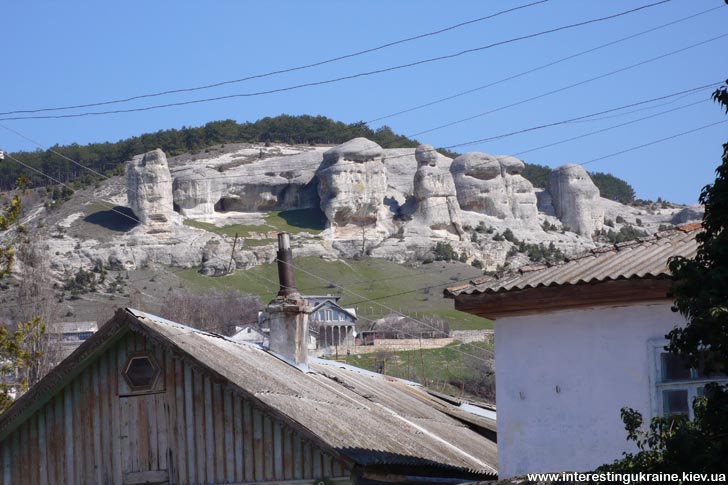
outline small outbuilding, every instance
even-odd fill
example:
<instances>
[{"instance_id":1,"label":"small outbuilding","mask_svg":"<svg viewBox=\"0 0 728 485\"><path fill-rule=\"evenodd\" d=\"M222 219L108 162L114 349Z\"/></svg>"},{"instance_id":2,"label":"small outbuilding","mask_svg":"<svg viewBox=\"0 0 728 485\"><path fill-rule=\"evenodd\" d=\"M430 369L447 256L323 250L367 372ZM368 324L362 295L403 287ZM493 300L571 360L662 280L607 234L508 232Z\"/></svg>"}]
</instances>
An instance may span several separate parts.
<instances>
[{"instance_id":1,"label":"small outbuilding","mask_svg":"<svg viewBox=\"0 0 728 485\"><path fill-rule=\"evenodd\" d=\"M673 281L667 263L672 256L694 257L697 249L695 238L701 225L693 224L644 238L594 250L560 265L521 268L519 272L499 279L483 278L445 291L446 297L455 299L455 309L494 319L499 477L506 478L522 474L565 470L588 471L619 458L624 451L636 451L627 440L620 414L621 407L629 406L641 412L645 419L663 415L684 415L692 419L692 402L709 380L697 369L689 369L675 356L665 351L667 333L687 322L680 314L671 311L672 301L667 295Z\"/></svg>"},{"instance_id":2,"label":"small outbuilding","mask_svg":"<svg viewBox=\"0 0 728 485\"><path fill-rule=\"evenodd\" d=\"M455 483L496 477L495 421L428 393L422 386L329 361L308 358L306 363L297 365L256 345L237 342L222 335L201 331L135 310L123 309L0 416L0 484L151 483L175 484L228 483L377 483L394 479L408 483L429 482Z\"/></svg>"}]
</instances>

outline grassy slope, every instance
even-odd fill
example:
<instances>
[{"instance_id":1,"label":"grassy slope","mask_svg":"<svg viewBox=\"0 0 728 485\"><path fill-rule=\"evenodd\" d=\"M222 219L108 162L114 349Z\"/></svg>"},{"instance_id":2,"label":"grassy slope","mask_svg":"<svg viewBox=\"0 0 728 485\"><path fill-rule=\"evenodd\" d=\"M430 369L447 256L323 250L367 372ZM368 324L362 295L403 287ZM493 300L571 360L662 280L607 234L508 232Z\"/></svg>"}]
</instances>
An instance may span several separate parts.
<instances>
[{"instance_id":1,"label":"grassy slope","mask_svg":"<svg viewBox=\"0 0 728 485\"><path fill-rule=\"evenodd\" d=\"M389 309L381 307L378 303L411 316L435 315L449 321L452 329L493 328L490 321L454 310L452 300L443 298L442 291L445 287L456 285L456 281L465 280L480 275L480 271L465 264L436 262L415 269L384 260L369 258L358 261L344 260L330 262L313 257L295 259L297 284L303 294L339 294L343 305L356 307L360 316L367 318L378 318L389 313ZM258 295L265 301L269 301L278 291L276 266L270 264L256 267L246 271L238 271L231 275L215 278L200 275L193 269L182 272L178 275L188 284L198 290L232 288ZM332 285L342 286L356 295L342 290ZM434 284L439 286L426 290L420 289ZM370 303L366 299L376 299ZM320 276L322 280L311 275Z\"/></svg>"},{"instance_id":2,"label":"grassy slope","mask_svg":"<svg viewBox=\"0 0 728 485\"><path fill-rule=\"evenodd\" d=\"M297 234L301 232L307 232L311 234L319 234L325 227L325 217L320 209L315 208L311 209L305 209L282 211L272 211L265 214L265 225L246 225L240 224L228 225L221 227L217 227L213 224L189 219L184 219L184 224L193 227L231 236L233 236L237 233L242 237L247 237L253 232L257 233L266 232L274 230Z\"/></svg>"},{"instance_id":3,"label":"grassy slope","mask_svg":"<svg viewBox=\"0 0 728 485\"><path fill-rule=\"evenodd\" d=\"M422 350L389 352L385 351L369 354L352 355L347 357L340 356L340 360L352 365L373 371L377 371L377 364L383 364L383 374L406 379L425 384L430 388L434 390L457 396L468 393L457 383L474 379L482 379L482 366L478 366L479 358L487 358L492 356L492 345L484 343L474 343L470 344L455 344L438 349L426 349Z\"/></svg>"}]
</instances>

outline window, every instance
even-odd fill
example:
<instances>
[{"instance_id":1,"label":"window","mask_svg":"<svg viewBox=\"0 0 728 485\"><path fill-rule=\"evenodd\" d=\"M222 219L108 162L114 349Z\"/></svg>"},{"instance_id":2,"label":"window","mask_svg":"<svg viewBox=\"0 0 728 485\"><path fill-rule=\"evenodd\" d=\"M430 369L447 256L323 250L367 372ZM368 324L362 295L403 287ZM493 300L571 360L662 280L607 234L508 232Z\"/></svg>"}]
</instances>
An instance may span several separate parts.
<instances>
[{"instance_id":1,"label":"window","mask_svg":"<svg viewBox=\"0 0 728 485\"><path fill-rule=\"evenodd\" d=\"M708 382L715 382L728 383L728 378L723 375L713 375L706 377L700 369L688 368L683 359L676 355L666 352L664 348L668 343L665 339L651 342L653 357L652 362L654 383L653 402L653 414L665 416L685 416L692 419L693 415L692 403L695 398L703 395L705 386Z\"/></svg>"},{"instance_id":2,"label":"window","mask_svg":"<svg viewBox=\"0 0 728 485\"><path fill-rule=\"evenodd\" d=\"M129 387L133 391L148 391L152 389L160 373L160 369L153 357L145 353L132 355L128 358L122 373Z\"/></svg>"}]
</instances>

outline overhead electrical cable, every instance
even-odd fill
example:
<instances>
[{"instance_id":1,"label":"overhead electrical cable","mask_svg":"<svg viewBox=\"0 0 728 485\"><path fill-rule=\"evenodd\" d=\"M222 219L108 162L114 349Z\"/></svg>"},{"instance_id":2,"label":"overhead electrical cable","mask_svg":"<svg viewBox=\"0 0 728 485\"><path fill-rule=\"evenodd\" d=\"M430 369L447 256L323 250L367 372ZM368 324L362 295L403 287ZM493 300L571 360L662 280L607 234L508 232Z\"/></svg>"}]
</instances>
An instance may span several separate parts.
<instances>
[{"instance_id":1,"label":"overhead electrical cable","mask_svg":"<svg viewBox=\"0 0 728 485\"><path fill-rule=\"evenodd\" d=\"M526 128L512 132L504 133L435 149L432 151L475 145L520 134L560 125L569 124L581 120L587 120L593 117L616 112L637 106L641 106L663 100L700 92L722 84L722 82L715 82L631 103L568 119ZM583 134L578 136L555 142L543 146L512 154L515 156L523 154L588 136L614 129L692 106L708 100L706 99L673 109L660 112L640 118ZM281 165L277 166L269 164L257 171L250 171L240 175L246 177L268 173L272 171L290 169L285 160L281 160ZM110 180L109 177L79 163L54 149L48 149L53 153L72 163L105 179ZM14 129L8 127L0 123L0 127L9 131L35 144L41 148L46 149L42 144ZM307 166L300 166L295 168L300 171L316 171L320 169L321 162L315 162ZM386 156L385 161L413 156L409 154ZM228 174L210 177L205 177L205 180L222 179L230 178ZM356 162L339 162L337 165L356 164Z\"/></svg>"},{"instance_id":2,"label":"overhead electrical cable","mask_svg":"<svg viewBox=\"0 0 728 485\"><path fill-rule=\"evenodd\" d=\"M368 124L411 112L457 98L510 81L555 65L587 54L652 32L656 31L716 10L727 6L723 4L664 24L603 44L597 46L556 60L539 66L501 79L487 84L483 85L426 103L375 118L365 122Z\"/></svg>"},{"instance_id":3,"label":"overhead electrical cable","mask_svg":"<svg viewBox=\"0 0 728 485\"><path fill-rule=\"evenodd\" d=\"M374 47L324 60L302 65L249 76L238 79L229 80L193 87L172 89L160 92L138 95L125 98L84 104L46 108L18 110L4 112L0 112L0 116L11 114L23 114L76 109L123 103L141 99L157 97L166 95L204 90L227 85L245 82L251 80L269 77L281 74L303 70L324 65L374 52L405 43L437 35L513 12L548 2L550 0L539 0L534 2L507 9L485 16L469 20L434 31L390 42Z\"/></svg>"},{"instance_id":4,"label":"overhead electrical cable","mask_svg":"<svg viewBox=\"0 0 728 485\"><path fill-rule=\"evenodd\" d=\"M674 50L656 57L641 61L637 63L593 77L527 98L480 113L431 128L407 135L410 138L456 125L482 117L549 96L598 80L645 65L688 50L728 37L728 33L720 35L680 49Z\"/></svg>"},{"instance_id":5,"label":"overhead electrical cable","mask_svg":"<svg viewBox=\"0 0 728 485\"><path fill-rule=\"evenodd\" d=\"M613 19L652 7L666 3L672 0L661 0L661 1L645 5L608 16L592 19L510 39L474 48L464 50L454 53L389 67L320 81L309 82L286 87L247 93L241 93L208 98L169 103L136 108L57 115L9 116L1 117L0 121L40 119L61 119L147 111L158 109L196 104L236 98L253 97L295 90L303 88L322 85L394 71L453 58L524 40L530 39L565 30Z\"/></svg>"}]
</instances>

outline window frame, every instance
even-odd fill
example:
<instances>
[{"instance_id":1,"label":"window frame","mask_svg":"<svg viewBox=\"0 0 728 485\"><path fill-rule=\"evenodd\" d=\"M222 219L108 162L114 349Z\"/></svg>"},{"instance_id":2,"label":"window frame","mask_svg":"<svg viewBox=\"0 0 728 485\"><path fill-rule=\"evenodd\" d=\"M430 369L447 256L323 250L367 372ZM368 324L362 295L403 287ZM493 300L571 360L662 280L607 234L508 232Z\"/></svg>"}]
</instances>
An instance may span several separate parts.
<instances>
[{"instance_id":1,"label":"window frame","mask_svg":"<svg viewBox=\"0 0 728 485\"><path fill-rule=\"evenodd\" d=\"M145 351L129 353L121 371L122 376L129 390L129 394L144 394L157 391L157 385L163 370L151 352ZM149 384L140 386L134 385L127 373L132 361L141 358L145 358L149 360L154 370L152 381Z\"/></svg>"},{"instance_id":2,"label":"window frame","mask_svg":"<svg viewBox=\"0 0 728 485\"><path fill-rule=\"evenodd\" d=\"M694 417L693 403L698 394L698 388L704 388L708 383L715 382L723 384L728 384L728 376L704 377L697 377L697 369L691 367L690 372L691 377L688 379L674 380L664 380L662 374L662 354L666 352L665 348L669 342L667 339L653 339L648 342L650 377L652 417L666 417L664 410L663 391L670 390L687 390L688 398L688 418L693 421Z\"/></svg>"}]
</instances>

